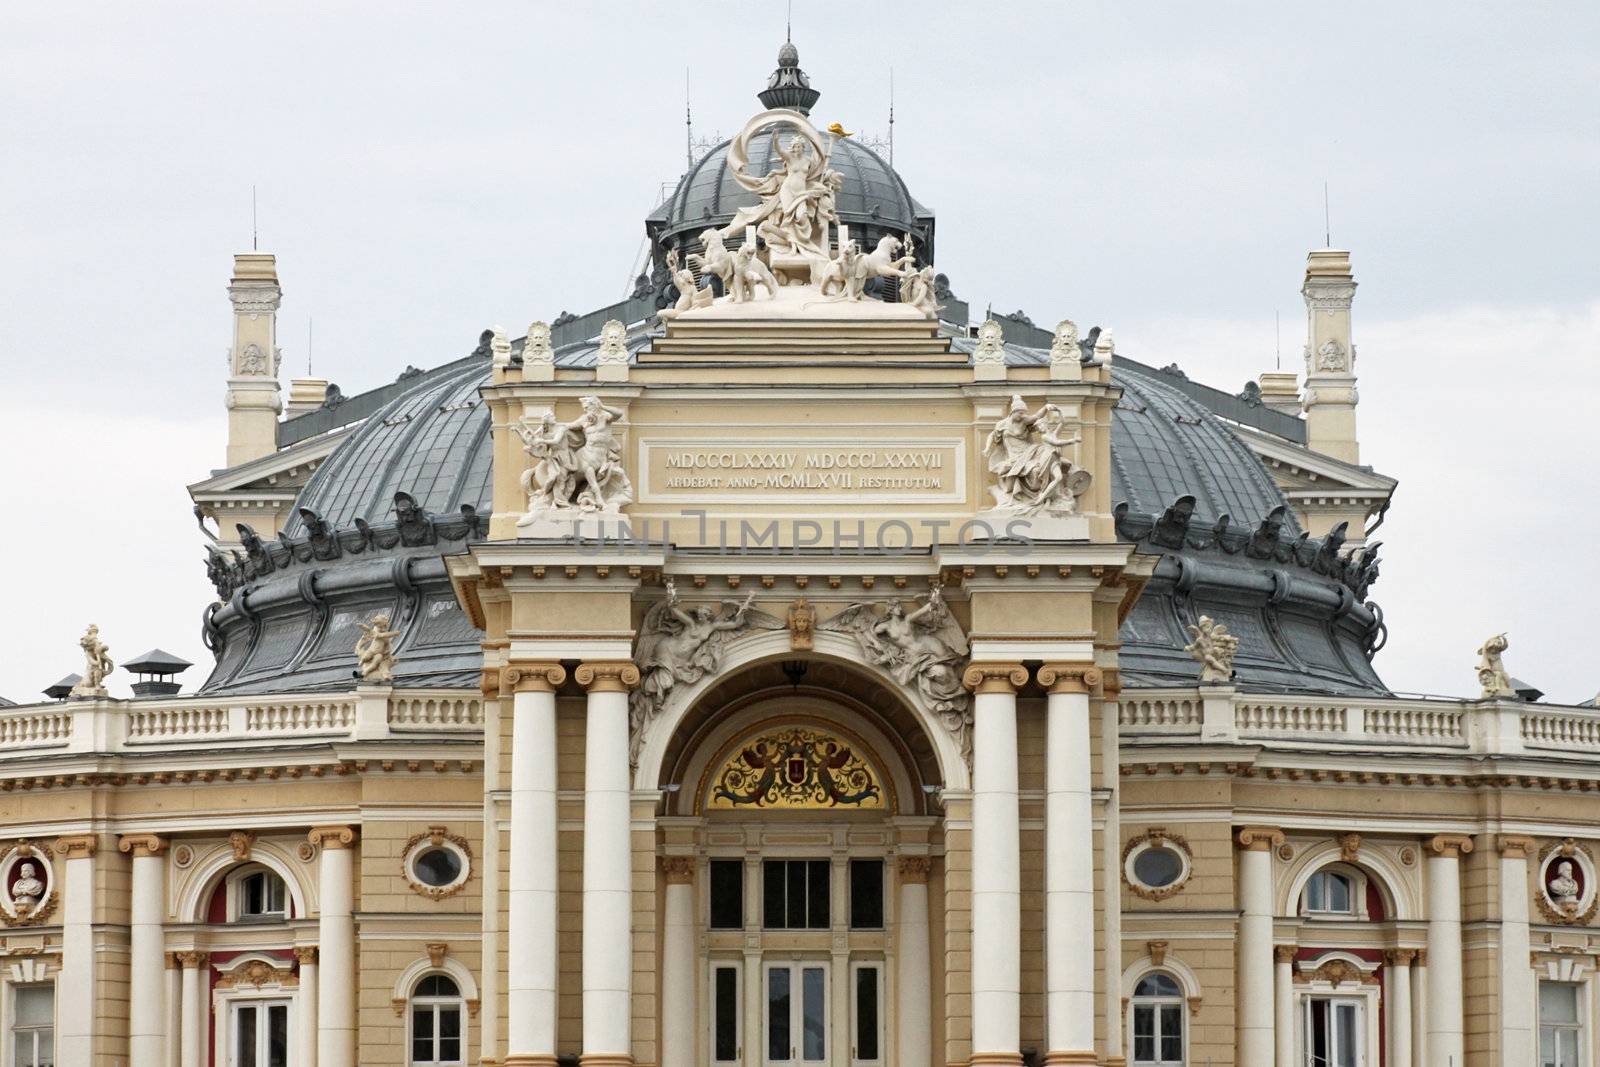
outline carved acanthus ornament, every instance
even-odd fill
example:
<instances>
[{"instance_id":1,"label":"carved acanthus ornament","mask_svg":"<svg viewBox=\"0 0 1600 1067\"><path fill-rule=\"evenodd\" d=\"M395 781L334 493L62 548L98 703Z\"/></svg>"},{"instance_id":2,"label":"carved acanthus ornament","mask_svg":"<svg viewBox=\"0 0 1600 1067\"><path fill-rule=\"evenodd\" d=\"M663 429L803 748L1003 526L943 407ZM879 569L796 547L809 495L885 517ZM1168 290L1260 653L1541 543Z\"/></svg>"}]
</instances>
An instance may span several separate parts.
<instances>
[{"instance_id":1,"label":"carved acanthus ornament","mask_svg":"<svg viewBox=\"0 0 1600 1067\"><path fill-rule=\"evenodd\" d=\"M929 879L932 863L930 857L918 855L902 855L898 861L898 872L902 883L919 884L925 884Z\"/></svg>"},{"instance_id":2,"label":"carved acanthus ornament","mask_svg":"<svg viewBox=\"0 0 1600 1067\"><path fill-rule=\"evenodd\" d=\"M1298 947L1294 945L1276 945L1274 949L1275 959L1276 963L1292 963L1296 957L1298 951Z\"/></svg>"},{"instance_id":3,"label":"carved acanthus ornament","mask_svg":"<svg viewBox=\"0 0 1600 1067\"><path fill-rule=\"evenodd\" d=\"M1324 962L1314 969L1302 970L1295 975L1295 981L1302 983L1328 983L1334 990L1345 984L1378 984L1379 980L1376 974L1364 970L1358 965L1340 957L1335 957Z\"/></svg>"},{"instance_id":4,"label":"carved acanthus ornament","mask_svg":"<svg viewBox=\"0 0 1600 1067\"><path fill-rule=\"evenodd\" d=\"M853 634L868 662L890 672L902 686L915 689L922 704L956 740L966 762L971 766L971 697L963 685L962 670L970 651L966 638L944 601L941 587L935 585L924 602L909 613L900 602L853 604L821 625L819 629ZM1024 675L1019 685L1026 683L1026 671L1016 666Z\"/></svg>"},{"instance_id":5,"label":"carved acanthus ornament","mask_svg":"<svg viewBox=\"0 0 1600 1067\"><path fill-rule=\"evenodd\" d=\"M659 864L667 884L692 884L696 867L696 859L692 856L673 855L661 857Z\"/></svg>"},{"instance_id":6,"label":"carved acanthus ornament","mask_svg":"<svg viewBox=\"0 0 1600 1067\"><path fill-rule=\"evenodd\" d=\"M292 987L299 985L293 971L288 967L276 967L262 959L249 959L216 977L215 988L225 989L248 985L260 989L267 986Z\"/></svg>"}]
</instances>

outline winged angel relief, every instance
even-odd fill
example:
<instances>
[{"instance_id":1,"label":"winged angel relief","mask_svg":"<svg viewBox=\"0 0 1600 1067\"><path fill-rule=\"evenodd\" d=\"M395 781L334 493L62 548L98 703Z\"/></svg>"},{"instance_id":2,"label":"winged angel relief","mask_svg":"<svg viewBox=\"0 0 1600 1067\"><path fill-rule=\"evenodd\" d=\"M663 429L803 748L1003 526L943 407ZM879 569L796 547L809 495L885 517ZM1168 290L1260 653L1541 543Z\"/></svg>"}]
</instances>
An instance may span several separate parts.
<instances>
[{"instance_id":1,"label":"winged angel relief","mask_svg":"<svg viewBox=\"0 0 1600 1067\"><path fill-rule=\"evenodd\" d=\"M869 661L890 671L902 685L914 686L925 705L957 740L963 757L970 767L972 751L972 717L970 696L960 680L970 650L964 634L944 602L941 589L935 585L924 604L909 612L898 600L884 607L873 603L854 604L823 624L820 629L852 632Z\"/></svg>"},{"instance_id":2,"label":"winged angel relief","mask_svg":"<svg viewBox=\"0 0 1600 1067\"><path fill-rule=\"evenodd\" d=\"M636 765L647 727L660 715L673 689L680 684L692 684L719 671L726 648L736 633L745 629L784 630L785 623L772 615L749 608L755 594L751 593L741 602L723 600L719 609L706 604L687 608L680 606L674 583L667 581L667 597L650 608L643 619L635 659L642 679L630 697L630 761Z\"/></svg>"}]
</instances>

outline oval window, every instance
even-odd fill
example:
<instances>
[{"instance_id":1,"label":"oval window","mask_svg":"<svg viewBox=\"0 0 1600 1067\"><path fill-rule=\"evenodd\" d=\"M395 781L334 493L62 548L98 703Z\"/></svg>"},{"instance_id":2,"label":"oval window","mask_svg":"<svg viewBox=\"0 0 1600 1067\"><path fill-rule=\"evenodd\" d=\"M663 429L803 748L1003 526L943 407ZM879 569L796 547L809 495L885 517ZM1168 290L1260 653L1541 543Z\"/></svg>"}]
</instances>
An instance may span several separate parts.
<instances>
[{"instance_id":1,"label":"oval window","mask_svg":"<svg viewBox=\"0 0 1600 1067\"><path fill-rule=\"evenodd\" d=\"M437 888L448 886L455 882L462 872L462 864L460 858L451 850L440 846L420 852L415 859L413 865L417 879L426 885Z\"/></svg>"},{"instance_id":2,"label":"oval window","mask_svg":"<svg viewBox=\"0 0 1600 1067\"><path fill-rule=\"evenodd\" d=\"M1153 845L1138 853L1133 859L1133 872L1139 883L1152 888L1162 888L1172 885L1182 876L1184 865L1181 855L1174 849L1159 845Z\"/></svg>"}]
</instances>

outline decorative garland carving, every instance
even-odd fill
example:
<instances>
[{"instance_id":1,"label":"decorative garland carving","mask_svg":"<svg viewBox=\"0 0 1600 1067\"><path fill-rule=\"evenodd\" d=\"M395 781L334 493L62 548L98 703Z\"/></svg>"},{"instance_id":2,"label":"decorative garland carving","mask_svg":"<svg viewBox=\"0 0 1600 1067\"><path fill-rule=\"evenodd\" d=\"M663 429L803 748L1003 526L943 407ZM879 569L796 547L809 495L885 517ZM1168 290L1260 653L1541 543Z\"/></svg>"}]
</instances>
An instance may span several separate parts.
<instances>
[{"instance_id":1,"label":"decorative garland carving","mask_svg":"<svg viewBox=\"0 0 1600 1067\"><path fill-rule=\"evenodd\" d=\"M1303 983L1326 982L1336 989L1343 983L1379 985L1379 980L1376 974L1365 971L1355 964L1342 958L1336 957L1326 961L1314 969L1300 971L1295 977L1295 981Z\"/></svg>"},{"instance_id":2,"label":"decorative garland carving","mask_svg":"<svg viewBox=\"0 0 1600 1067\"><path fill-rule=\"evenodd\" d=\"M461 835L448 832L448 828L441 826L431 826L424 832L415 834L406 841L402 849L400 860L402 875L411 889L420 895L435 901L443 900L461 891L469 882L473 873L473 857L469 842ZM464 861L462 875L453 883L446 886L432 886L418 880L411 869L415 851L425 843L429 847L442 847L447 841L460 850Z\"/></svg>"},{"instance_id":3,"label":"decorative garland carving","mask_svg":"<svg viewBox=\"0 0 1600 1067\"><path fill-rule=\"evenodd\" d=\"M1123 883L1133 894L1146 900L1157 901L1166 899L1181 891L1186 885L1194 869L1194 858L1192 850L1184 837L1167 832L1163 827L1148 827L1145 832L1129 839L1121 852L1121 875ZM1164 887L1148 887L1134 880L1129 874L1129 862L1135 851L1148 844L1152 847L1171 847L1183 856L1183 870L1175 881Z\"/></svg>"},{"instance_id":4,"label":"decorative garland carving","mask_svg":"<svg viewBox=\"0 0 1600 1067\"><path fill-rule=\"evenodd\" d=\"M1593 855L1587 847L1571 837L1558 842L1552 841L1540 850L1535 871L1537 886L1535 901L1542 915L1551 922L1563 925L1590 925L1600 907L1600 895L1595 884L1596 874ZM1579 901L1563 902L1551 896L1547 871L1551 863L1562 859L1577 861L1583 880ZM1586 862L1578 861L1580 855Z\"/></svg>"}]
</instances>

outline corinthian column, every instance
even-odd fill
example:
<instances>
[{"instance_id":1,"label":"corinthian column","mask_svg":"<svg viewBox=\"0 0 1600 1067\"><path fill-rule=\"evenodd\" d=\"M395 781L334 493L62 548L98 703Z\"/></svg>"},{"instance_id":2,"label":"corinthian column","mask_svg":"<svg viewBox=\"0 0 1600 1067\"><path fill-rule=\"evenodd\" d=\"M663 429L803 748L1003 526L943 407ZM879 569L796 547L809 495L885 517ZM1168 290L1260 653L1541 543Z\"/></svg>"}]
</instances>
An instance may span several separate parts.
<instances>
[{"instance_id":1,"label":"corinthian column","mask_svg":"<svg viewBox=\"0 0 1600 1067\"><path fill-rule=\"evenodd\" d=\"M625 1067L631 1063L631 975L632 965L630 801L628 693L640 680L639 670L629 661L582 663L574 673L575 680L587 690L584 795L582 994L583 1067Z\"/></svg>"},{"instance_id":2,"label":"corinthian column","mask_svg":"<svg viewBox=\"0 0 1600 1067\"><path fill-rule=\"evenodd\" d=\"M931 1067L932 1061L930 934L927 884L931 862L927 856L906 855L899 858L899 903L896 914L896 945L898 952L896 975L896 1038L898 1067Z\"/></svg>"},{"instance_id":3,"label":"corinthian column","mask_svg":"<svg viewBox=\"0 0 1600 1067\"><path fill-rule=\"evenodd\" d=\"M1473 842L1466 835L1443 834L1431 838L1426 866L1427 877L1429 974L1427 1009L1429 1063L1464 1063L1463 958L1462 954L1460 856L1473 850Z\"/></svg>"},{"instance_id":4,"label":"corinthian column","mask_svg":"<svg viewBox=\"0 0 1600 1067\"><path fill-rule=\"evenodd\" d=\"M130 933L128 1022L129 1058L132 1063L164 1064L166 1060L165 956L163 930L164 896L164 856L168 842L154 835L140 834L121 837L119 850L132 856L130 895Z\"/></svg>"},{"instance_id":5,"label":"corinthian column","mask_svg":"<svg viewBox=\"0 0 1600 1067\"><path fill-rule=\"evenodd\" d=\"M186 950L176 955L181 968L181 998L182 1002L180 1062L181 1067L204 1067L209 1061L206 1051L210 1017L206 972L209 965L209 953Z\"/></svg>"},{"instance_id":6,"label":"corinthian column","mask_svg":"<svg viewBox=\"0 0 1600 1067\"><path fill-rule=\"evenodd\" d=\"M1536 1062L1536 994L1534 974L1530 965L1531 942L1529 920L1529 858L1535 854L1536 844L1532 838L1518 835L1500 835L1498 842L1500 853L1500 951L1501 1054L1503 1063Z\"/></svg>"},{"instance_id":7,"label":"corinthian column","mask_svg":"<svg viewBox=\"0 0 1600 1067\"><path fill-rule=\"evenodd\" d=\"M972 1065L1020 1065L1020 830L1016 704L1016 692L1027 680L1027 670L1016 663L973 663L964 674L964 684L974 691L974 736L972 860Z\"/></svg>"},{"instance_id":8,"label":"corinthian column","mask_svg":"<svg viewBox=\"0 0 1600 1067\"><path fill-rule=\"evenodd\" d=\"M1386 954L1389 971L1388 993L1391 999L1389 1006L1389 1025L1391 1037L1391 1056L1388 1067L1413 1067L1412 1034L1412 985L1411 968L1417 954L1415 949L1395 949Z\"/></svg>"},{"instance_id":9,"label":"corinthian column","mask_svg":"<svg viewBox=\"0 0 1600 1067\"><path fill-rule=\"evenodd\" d=\"M510 666L502 676L513 702L510 852L508 900L508 1067L554 1067L556 1060L558 948L558 865L557 748L555 691L565 681L565 669L553 662Z\"/></svg>"},{"instance_id":10,"label":"corinthian column","mask_svg":"<svg viewBox=\"0 0 1600 1067\"><path fill-rule=\"evenodd\" d=\"M1237 967L1238 977L1237 1053L1240 1064L1269 1064L1275 1055L1274 1026L1274 976L1272 850L1284 841L1282 832L1274 828L1250 827L1239 830L1238 897L1240 912Z\"/></svg>"},{"instance_id":11,"label":"corinthian column","mask_svg":"<svg viewBox=\"0 0 1600 1067\"><path fill-rule=\"evenodd\" d=\"M293 951L298 964L299 993L297 998L296 1047L299 1058L296 1062L303 1067L316 1067L317 1042L318 950L315 946L298 946Z\"/></svg>"},{"instance_id":12,"label":"corinthian column","mask_svg":"<svg viewBox=\"0 0 1600 1067\"><path fill-rule=\"evenodd\" d=\"M353 860L352 848L357 832L349 826L312 828L307 838L320 849L319 878L319 947L320 967L317 1014L318 1040L318 1067L354 1067L356 1060L355 963Z\"/></svg>"},{"instance_id":13,"label":"corinthian column","mask_svg":"<svg viewBox=\"0 0 1600 1067\"><path fill-rule=\"evenodd\" d=\"M1275 971L1274 1012L1276 1063L1277 1067L1298 1067L1294 1061L1295 1034L1293 1000L1293 963L1298 949L1293 945L1276 945L1275 950Z\"/></svg>"},{"instance_id":14,"label":"corinthian column","mask_svg":"<svg viewBox=\"0 0 1600 1067\"><path fill-rule=\"evenodd\" d=\"M662 857L661 865L666 881L663 944L660 976L662 1033L661 1067L693 1067L697 1027L692 1022L698 1017L696 1011L694 874L696 862L693 856Z\"/></svg>"},{"instance_id":15,"label":"corinthian column","mask_svg":"<svg viewBox=\"0 0 1600 1067\"><path fill-rule=\"evenodd\" d=\"M1038 683L1048 690L1046 769L1046 962L1047 1064L1095 1064L1094 898L1093 865L1085 859L1093 855L1089 713L1089 689L1100 682L1100 670L1089 664L1047 664L1038 670Z\"/></svg>"}]
</instances>

